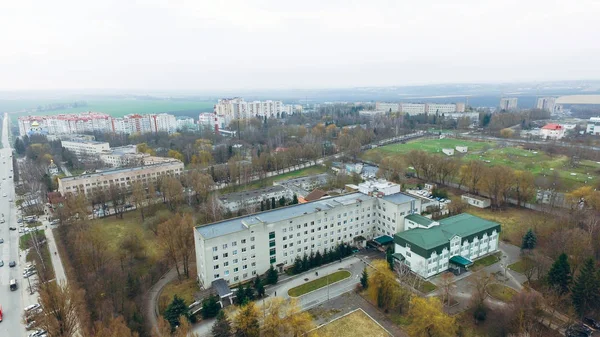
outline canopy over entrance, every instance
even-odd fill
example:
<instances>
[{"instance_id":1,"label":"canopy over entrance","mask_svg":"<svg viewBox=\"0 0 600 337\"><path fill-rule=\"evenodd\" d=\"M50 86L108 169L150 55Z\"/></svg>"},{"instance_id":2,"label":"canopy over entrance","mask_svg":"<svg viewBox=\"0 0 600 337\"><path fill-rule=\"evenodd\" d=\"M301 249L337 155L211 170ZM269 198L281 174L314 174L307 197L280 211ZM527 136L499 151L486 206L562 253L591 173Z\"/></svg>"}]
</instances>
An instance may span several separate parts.
<instances>
[{"instance_id":1,"label":"canopy over entrance","mask_svg":"<svg viewBox=\"0 0 600 337\"><path fill-rule=\"evenodd\" d=\"M458 255L456 256L451 257L450 262L451 263L465 268L473 264L474 263L470 260L462 256Z\"/></svg>"}]
</instances>

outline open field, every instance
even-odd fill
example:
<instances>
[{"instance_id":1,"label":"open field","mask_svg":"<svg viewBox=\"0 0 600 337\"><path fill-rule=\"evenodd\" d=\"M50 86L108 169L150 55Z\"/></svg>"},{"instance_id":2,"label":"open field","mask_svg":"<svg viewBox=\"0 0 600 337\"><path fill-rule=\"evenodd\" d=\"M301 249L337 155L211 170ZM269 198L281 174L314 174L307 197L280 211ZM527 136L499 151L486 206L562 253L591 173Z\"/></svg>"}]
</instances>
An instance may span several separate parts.
<instances>
[{"instance_id":1,"label":"open field","mask_svg":"<svg viewBox=\"0 0 600 337\"><path fill-rule=\"evenodd\" d=\"M135 211L125 212L122 219L115 217L114 215L94 220L91 222L92 230L102 237L108 243L108 248L116 252L121 241L129 235L137 235L141 238L141 242L145 245L146 251L155 257L159 254L159 250L156 236L150 231L144 229L142 220L139 211Z\"/></svg>"},{"instance_id":2,"label":"open field","mask_svg":"<svg viewBox=\"0 0 600 337\"><path fill-rule=\"evenodd\" d=\"M288 295L292 297L297 297L326 286L333 283L340 281L347 278L351 276L350 272L342 270L319 278L296 287L292 288L288 291Z\"/></svg>"},{"instance_id":3,"label":"open field","mask_svg":"<svg viewBox=\"0 0 600 337\"><path fill-rule=\"evenodd\" d=\"M387 337L391 335L365 313L362 309L359 309L350 313L324 325L314 330L307 335L310 337L318 336L339 337L363 337L367 336L374 337Z\"/></svg>"},{"instance_id":4,"label":"open field","mask_svg":"<svg viewBox=\"0 0 600 337\"><path fill-rule=\"evenodd\" d=\"M196 115L200 112L212 110L214 103L210 101L188 100L170 100L148 99L148 100L129 98L99 99L88 99L74 98L72 99L50 100L0 100L0 112L17 112L12 116L37 115L51 115L67 113L77 113L90 111L107 113L113 116L118 117L128 114L139 113L139 114L168 112L177 115L177 112L192 112ZM38 106L44 106L54 104L68 104L76 101L85 101L87 106L72 108L60 109L49 111L36 111ZM16 123L16 118L13 117L11 122Z\"/></svg>"},{"instance_id":5,"label":"open field","mask_svg":"<svg viewBox=\"0 0 600 337\"><path fill-rule=\"evenodd\" d=\"M525 272L525 265L523 260L519 260L519 261L509 265L508 266L509 269L522 274L523 273Z\"/></svg>"},{"instance_id":6,"label":"open field","mask_svg":"<svg viewBox=\"0 0 600 337\"><path fill-rule=\"evenodd\" d=\"M276 176L270 177L260 180L255 181L246 185L231 186L220 190L219 194L224 194L233 192L249 190L256 189L268 186L272 186L273 182L312 175L320 174L327 172L326 167L320 165L316 165L310 167L295 171L284 173Z\"/></svg>"},{"instance_id":7,"label":"open field","mask_svg":"<svg viewBox=\"0 0 600 337\"><path fill-rule=\"evenodd\" d=\"M500 223L502 227L501 228L500 239L518 246L521 246L521 240L523 236L531 226L532 222L540 216L542 215L538 212L522 208L508 207L502 210L494 211L490 209L482 209L470 206L466 211L466 212L488 220Z\"/></svg>"},{"instance_id":8,"label":"open field","mask_svg":"<svg viewBox=\"0 0 600 337\"><path fill-rule=\"evenodd\" d=\"M501 284L495 283L487 286L487 291L489 295L498 300L505 302L509 302L517 293L517 291L509 287L503 285Z\"/></svg>"},{"instance_id":9,"label":"open field","mask_svg":"<svg viewBox=\"0 0 600 337\"><path fill-rule=\"evenodd\" d=\"M491 166L498 165L505 165L517 170L529 171L538 177L549 177L557 173L563 184L557 188L563 191L568 191L589 184L597 185L600 180L600 163L588 160L581 160L577 166L573 167L567 157L562 155L551 156L541 151L530 151L518 146L501 147L497 144L492 142L481 142L446 138L444 139L419 139L403 144L394 144L376 148L365 152L362 157L367 160L376 161L384 157L392 155L404 155L413 150L421 150L442 155L441 148L454 148L461 145L468 146L468 153L464 155L455 152L455 157L460 158L464 161L480 160Z\"/></svg>"}]
</instances>

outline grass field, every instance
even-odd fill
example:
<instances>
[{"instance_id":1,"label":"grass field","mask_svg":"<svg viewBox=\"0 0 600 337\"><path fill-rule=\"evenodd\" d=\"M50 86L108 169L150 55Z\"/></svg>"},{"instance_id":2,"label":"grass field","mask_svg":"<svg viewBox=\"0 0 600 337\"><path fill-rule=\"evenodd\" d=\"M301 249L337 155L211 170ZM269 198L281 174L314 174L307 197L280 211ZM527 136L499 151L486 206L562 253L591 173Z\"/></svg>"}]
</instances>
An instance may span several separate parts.
<instances>
[{"instance_id":1,"label":"grass field","mask_svg":"<svg viewBox=\"0 0 600 337\"><path fill-rule=\"evenodd\" d=\"M484 268L495 263L499 261L499 257L494 254L495 255L490 255L480 259L474 261L473 265L471 268L472 271L476 271L480 269Z\"/></svg>"},{"instance_id":2,"label":"grass field","mask_svg":"<svg viewBox=\"0 0 600 337\"><path fill-rule=\"evenodd\" d=\"M160 297L158 301L159 308L159 312L163 313L167 307L169 303L173 300L174 294L181 298L185 301L186 305L188 305L195 301L194 296L195 293L200 290L196 281L192 276L192 278L185 280L180 281L176 280L167 284L163 289L161 293Z\"/></svg>"},{"instance_id":3,"label":"grass field","mask_svg":"<svg viewBox=\"0 0 600 337\"><path fill-rule=\"evenodd\" d=\"M371 318L361 309L359 309L332 321L314 330L307 335L310 337L322 336L333 337L387 337L391 335Z\"/></svg>"},{"instance_id":4,"label":"grass field","mask_svg":"<svg viewBox=\"0 0 600 337\"><path fill-rule=\"evenodd\" d=\"M494 211L490 209L482 209L475 207L469 207L466 212L488 220L500 223L502 226L500 236L501 240L520 246L522 237L531 226L533 221L542 215L535 211L522 208L508 207L502 210Z\"/></svg>"},{"instance_id":5,"label":"grass field","mask_svg":"<svg viewBox=\"0 0 600 337\"><path fill-rule=\"evenodd\" d=\"M522 259L518 261L509 265L508 266L509 269L522 274L525 270L525 265Z\"/></svg>"},{"instance_id":6,"label":"grass field","mask_svg":"<svg viewBox=\"0 0 600 337\"><path fill-rule=\"evenodd\" d=\"M489 294L489 295L498 300L505 302L509 302L517 293L517 291L509 287L503 285L501 284L496 283L488 285L487 290Z\"/></svg>"},{"instance_id":7,"label":"grass field","mask_svg":"<svg viewBox=\"0 0 600 337\"><path fill-rule=\"evenodd\" d=\"M434 284L428 281L424 281L423 283L422 281L417 289L418 290L424 294L426 294L431 292L437 289L437 286Z\"/></svg>"},{"instance_id":8,"label":"grass field","mask_svg":"<svg viewBox=\"0 0 600 337\"><path fill-rule=\"evenodd\" d=\"M288 291L288 295L292 297L297 297L305 294L312 291L319 289L328 285L347 278L351 276L350 272L342 270L314 280L293 288Z\"/></svg>"},{"instance_id":9,"label":"grass field","mask_svg":"<svg viewBox=\"0 0 600 337\"><path fill-rule=\"evenodd\" d=\"M380 155L385 156L393 154L405 154L413 150L422 150L431 153L441 153L443 148L454 148L457 146L468 146L468 151L480 151L484 149L490 148L496 144L489 142L480 142L454 139L450 138L445 138L443 139L420 139L408 142L404 144L393 144L380 147L368 151L362 156L366 159L374 158Z\"/></svg>"},{"instance_id":10,"label":"grass field","mask_svg":"<svg viewBox=\"0 0 600 337\"><path fill-rule=\"evenodd\" d=\"M34 115L38 114L45 115L51 115L67 113L77 113L89 111L102 112L118 117L128 114L139 113L139 114L168 112L177 115L177 112L186 112L195 111L196 114L200 112L212 110L214 102L210 101L188 100L166 100L152 99L144 100L131 98L97 99L77 99L48 100L0 100L0 112L17 112L12 116ZM76 101L85 101L87 106L75 108L71 108L36 112L37 106L44 106L52 104L66 104L75 102ZM16 118L12 118L13 123L16 123Z\"/></svg>"}]
</instances>

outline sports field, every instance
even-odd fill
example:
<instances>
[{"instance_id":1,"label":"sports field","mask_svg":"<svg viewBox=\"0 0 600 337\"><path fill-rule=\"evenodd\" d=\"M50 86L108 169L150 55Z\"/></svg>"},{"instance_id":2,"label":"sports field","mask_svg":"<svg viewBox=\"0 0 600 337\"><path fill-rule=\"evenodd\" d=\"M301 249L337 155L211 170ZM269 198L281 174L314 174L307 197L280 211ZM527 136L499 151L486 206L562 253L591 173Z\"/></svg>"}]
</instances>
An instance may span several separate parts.
<instances>
[{"instance_id":1,"label":"sports field","mask_svg":"<svg viewBox=\"0 0 600 337\"><path fill-rule=\"evenodd\" d=\"M68 113L77 113L90 111L106 113L116 117L120 117L124 115L137 113L141 114L152 113L171 113L175 115L186 115L191 114L196 115L200 112L212 110L214 102L210 101L188 100L152 99L119 98L109 99L90 99L75 98L71 99L51 100L0 100L0 112L16 112L13 116L34 115L38 114L43 115L50 115ZM88 105L81 107L52 110L36 111L37 107L42 106L42 107L55 104L69 104L78 101L85 101Z\"/></svg>"},{"instance_id":2,"label":"sports field","mask_svg":"<svg viewBox=\"0 0 600 337\"><path fill-rule=\"evenodd\" d=\"M358 309L346 315L332 321L314 330L307 335L310 337L316 336L339 337L364 337L368 336L373 337L387 337L392 335L382 327L361 309Z\"/></svg>"},{"instance_id":3,"label":"sports field","mask_svg":"<svg viewBox=\"0 0 600 337\"><path fill-rule=\"evenodd\" d=\"M491 166L498 165L505 165L517 170L528 171L539 177L550 176L558 174L563 184L560 189L566 191L588 184L595 184L600 178L600 164L589 160L581 160L577 166L573 167L566 156L559 155L550 157L546 152L526 150L518 146L501 147L497 144L492 142L481 142L444 138L446 139L419 139L403 144L394 144L372 149L363 154L363 158L368 160L377 161L387 156L404 155L413 150L419 150L444 155L441 151L442 148L454 148L458 146L468 146L468 153L463 155L455 152L455 157L460 158L464 161L480 160Z\"/></svg>"}]
</instances>

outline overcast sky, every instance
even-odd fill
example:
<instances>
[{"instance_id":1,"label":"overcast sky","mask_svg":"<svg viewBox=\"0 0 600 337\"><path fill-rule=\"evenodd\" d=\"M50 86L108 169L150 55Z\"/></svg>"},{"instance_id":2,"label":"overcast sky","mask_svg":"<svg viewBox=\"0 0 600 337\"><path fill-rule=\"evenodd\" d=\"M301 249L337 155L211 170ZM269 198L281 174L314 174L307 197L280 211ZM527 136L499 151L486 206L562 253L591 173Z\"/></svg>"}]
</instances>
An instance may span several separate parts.
<instances>
[{"instance_id":1,"label":"overcast sky","mask_svg":"<svg viewBox=\"0 0 600 337\"><path fill-rule=\"evenodd\" d=\"M95 1L69 0L6 0L0 2L0 90L23 89L80 89L87 88L170 90L196 90L353 87L468 82L497 82L584 79L600 79L600 1L590 0L553 1L549 0L490 0L398 0L394 1L374 0L277 0L255 1L183 0L161 1L99 0Z\"/></svg>"}]
</instances>

